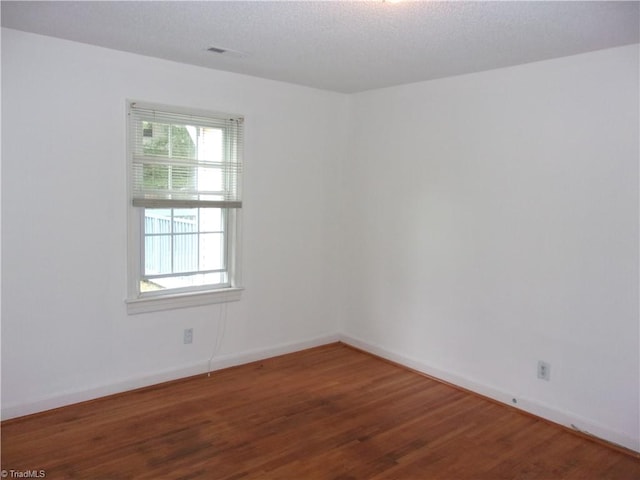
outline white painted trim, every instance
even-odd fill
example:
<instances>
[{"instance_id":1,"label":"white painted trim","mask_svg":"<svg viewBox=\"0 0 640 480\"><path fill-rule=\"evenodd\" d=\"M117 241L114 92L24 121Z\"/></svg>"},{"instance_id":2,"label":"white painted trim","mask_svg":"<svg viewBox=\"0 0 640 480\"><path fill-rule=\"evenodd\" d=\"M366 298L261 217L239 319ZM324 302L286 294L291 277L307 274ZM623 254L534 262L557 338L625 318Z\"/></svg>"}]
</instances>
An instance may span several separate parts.
<instances>
[{"instance_id":1,"label":"white painted trim","mask_svg":"<svg viewBox=\"0 0 640 480\"><path fill-rule=\"evenodd\" d=\"M344 343L438 379L463 388L505 404L566 427L579 430L583 432L640 453L640 438L634 438L582 417L519 395L517 392L506 392L492 386L479 383L457 373L427 364L421 361L347 334L340 334L340 340ZM512 403L515 397L517 404Z\"/></svg>"},{"instance_id":2,"label":"white painted trim","mask_svg":"<svg viewBox=\"0 0 640 480\"><path fill-rule=\"evenodd\" d=\"M16 404L2 405L1 416L2 420L23 416L106 396L182 378L207 373L209 366L208 358L196 363L182 366L177 368L163 370L146 376L127 378L112 383L92 386L83 389L73 390L24 403ZM339 335L335 334L316 337L298 342L292 342L270 347L260 348L239 353L220 356L213 359L211 366L212 371L248 363L323 345L339 341Z\"/></svg>"},{"instance_id":3,"label":"white painted trim","mask_svg":"<svg viewBox=\"0 0 640 480\"><path fill-rule=\"evenodd\" d=\"M234 287L211 291L191 292L176 294L167 294L160 296L152 296L129 299L126 300L127 308L127 313L131 315L150 312L206 305L211 304L239 301L243 288Z\"/></svg>"}]
</instances>

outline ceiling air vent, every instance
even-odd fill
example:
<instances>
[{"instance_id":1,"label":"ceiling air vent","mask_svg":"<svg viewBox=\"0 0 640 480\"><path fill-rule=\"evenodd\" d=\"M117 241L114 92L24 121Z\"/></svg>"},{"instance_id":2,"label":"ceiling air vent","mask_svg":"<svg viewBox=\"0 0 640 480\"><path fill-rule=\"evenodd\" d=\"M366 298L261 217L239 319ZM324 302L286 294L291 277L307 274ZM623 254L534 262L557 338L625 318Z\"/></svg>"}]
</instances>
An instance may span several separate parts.
<instances>
[{"instance_id":1,"label":"ceiling air vent","mask_svg":"<svg viewBox=\"0 0 640 480\"><path fill-rule=\"evenodd\" d=\"M221 55L225 57L236 58L243 58L247 56L247 54L239 51L221 47L217 46L211 46L206 49L206 51Z\"/></svg>"}]
</instances>

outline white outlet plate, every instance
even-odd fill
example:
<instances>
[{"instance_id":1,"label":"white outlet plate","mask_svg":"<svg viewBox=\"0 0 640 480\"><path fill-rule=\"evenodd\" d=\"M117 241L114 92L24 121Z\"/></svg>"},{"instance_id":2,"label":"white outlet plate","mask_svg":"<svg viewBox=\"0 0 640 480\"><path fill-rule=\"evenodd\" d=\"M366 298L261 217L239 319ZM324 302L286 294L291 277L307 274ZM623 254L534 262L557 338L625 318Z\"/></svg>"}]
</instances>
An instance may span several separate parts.
<instances>
[{"instance_id":1,"label":"white outlet plate","mask_svg":"<svg viewBox=\"0 0 640 480\"><path fill-rule=\"evenodd\" d=\"M538 361L537 374L537 378L543 380L550 381L550 364L546 362L542 361Z\"/></svg>"},{"instance_id":2,"label":"white outlet plate","mask_svg":"<svg viewBox=\"0 0 640 480\"><path fill-rule=\"evenodd\" d=\"M193 329L191 328L184 330L183 343L185 344L189 344L193 343Z\"/></svg>"}]
</instances>

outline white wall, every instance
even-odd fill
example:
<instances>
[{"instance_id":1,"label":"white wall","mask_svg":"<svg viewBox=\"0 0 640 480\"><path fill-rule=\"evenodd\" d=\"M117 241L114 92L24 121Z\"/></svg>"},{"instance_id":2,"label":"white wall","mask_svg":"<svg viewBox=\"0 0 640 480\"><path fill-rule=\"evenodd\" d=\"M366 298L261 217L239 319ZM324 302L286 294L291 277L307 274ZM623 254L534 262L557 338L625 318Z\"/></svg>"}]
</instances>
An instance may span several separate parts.
<instances>
[{"instance_id":1,"label":"white wall","mask_svg":"<svg viewBox=\"0 0 640 480\"><path fill-rule=\"evenodd\" d=\"M338 330L337 306L331 280L337 267L331 261L336 240L329 215L336 211L335 201L324 197L333 182L332 173L344 158L347 96L200 68L4 29L2 33L2 263L2 405L4 418L201 371L206 367L217 333L222 308L218 305L131 316L126 315L126 212L125 106L127 98L165 104L245 114L246 119L243 278L246 289L241 302L229 304L226 334L217 367L333 340ZM182 331L188 327L194 328L194 345L182 345Z\"/></svg>"},{"instance_id":2,"label":"white wall","mask_svg":"<svg viewBox=\"0 0 640 480\"><path fill-rule=\"evenodd\" d=\"M3 29L2 42L2 413L8 417L202 371L215 341L221 306L215 306L127 316L124 301L126 295L125 98L245 114L247 120L244 228L244 299L229 306L227 331L216 367L341 338L370 350L508 402L565 424L571 422L600 436L639 450L638 199L638 46L625 47L540 63L347 96L200 68ZM536 380L537 360L551 362L551 382ZM182 330L194 327L195 344L182 346Z\"/></svg>"},{"instance_id":3,"label":"white wall","mask_svg":"<svg viewBox=\"0 0 640 480\"><path fill-rule=\"evenodd\" d=\"M562 422L567 422L632 448L640 449L638 246L638 45L493 71L362 93L354 97L355 136L353 157L347 165L346 184L357 185L349 195L350 295L346 311L345 333L361 346L508 402L515 397L522 408ZM537 360L551 363L551 381L536 378Z\"/></svg>"}]
</instances>

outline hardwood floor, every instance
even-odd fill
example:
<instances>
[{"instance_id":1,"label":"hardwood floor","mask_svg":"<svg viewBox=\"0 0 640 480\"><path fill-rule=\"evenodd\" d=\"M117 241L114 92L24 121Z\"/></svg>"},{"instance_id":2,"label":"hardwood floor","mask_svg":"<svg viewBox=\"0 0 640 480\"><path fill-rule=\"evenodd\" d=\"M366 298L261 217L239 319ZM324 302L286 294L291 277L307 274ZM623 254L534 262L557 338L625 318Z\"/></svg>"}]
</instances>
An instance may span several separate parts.
<instances>
[{"instance_id":1,"label":"hardwood floor","mask_svg":"<svg viewBox=\"0 0 640 480\"><path fill-rule=\"evenodd\" d=\"M433 380L341 344L334 344L191 378L66 407L2 423L2 470L45 470L47 479L69 478L88 479L349 479L640 479L640 459L592 441L541 420Z\"/></svg>"}]
</instances>

